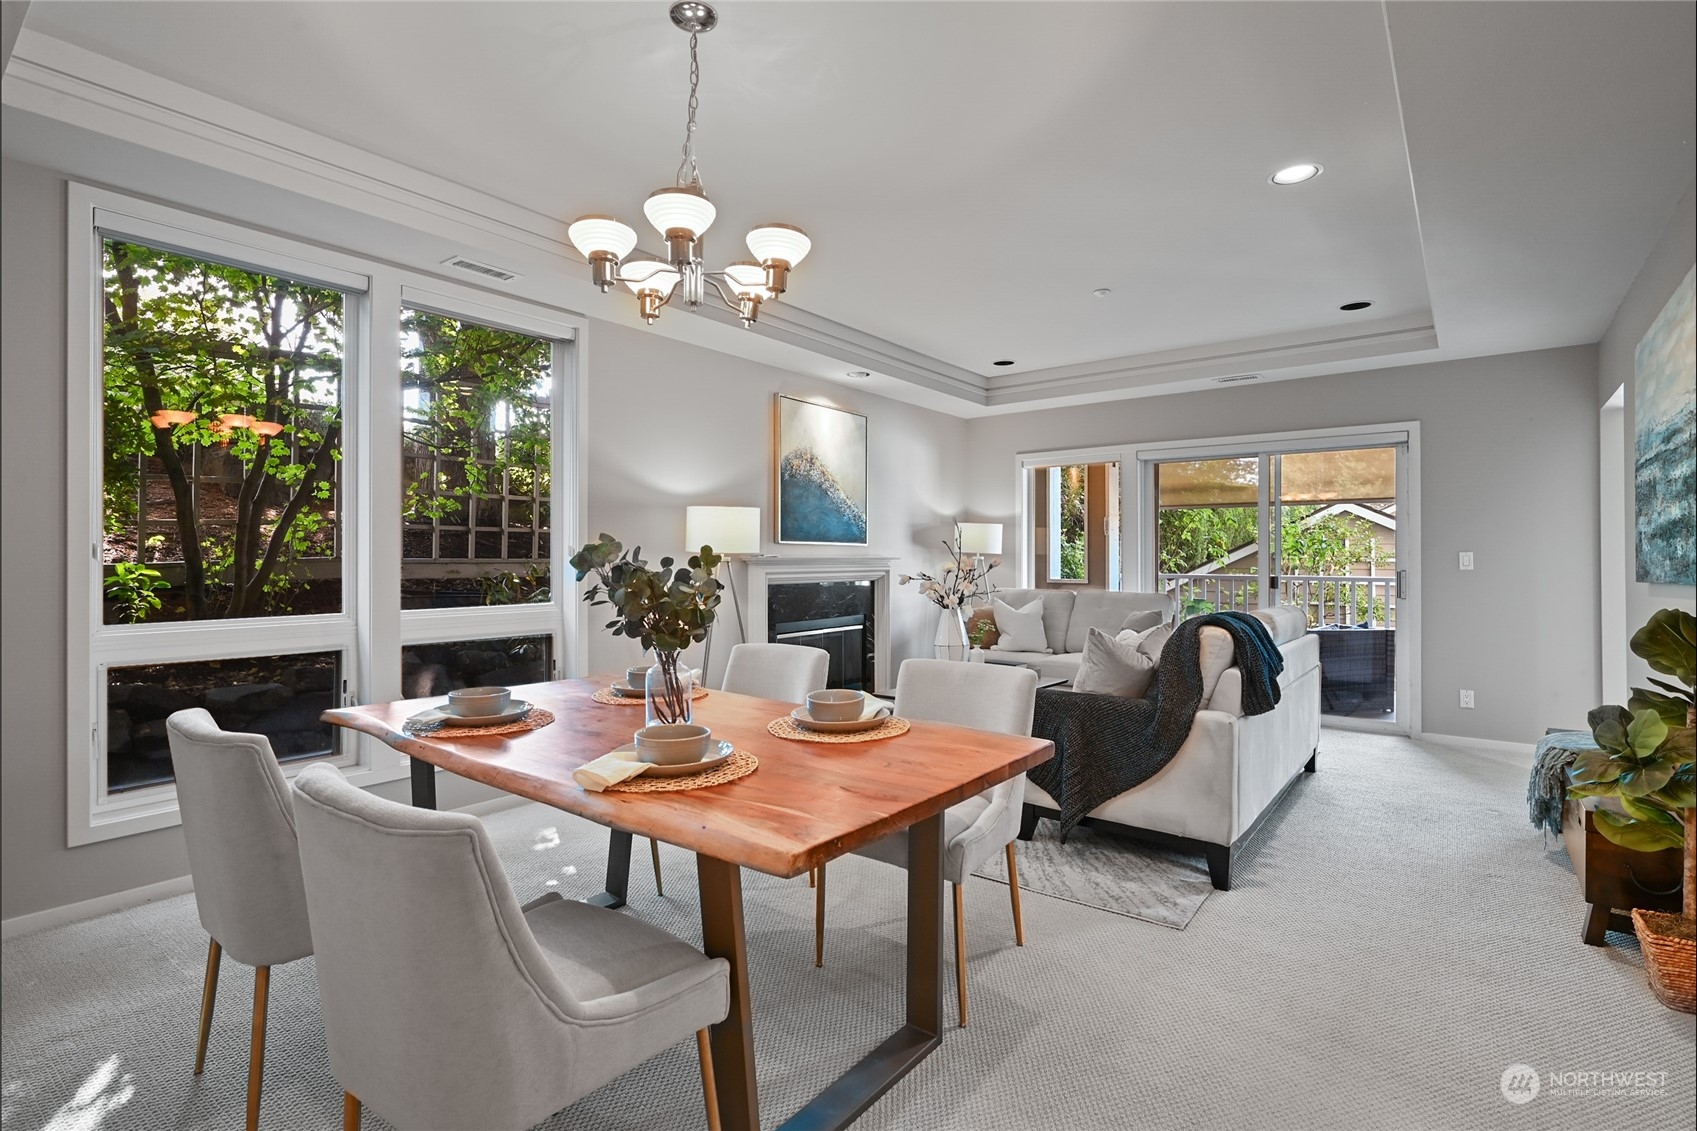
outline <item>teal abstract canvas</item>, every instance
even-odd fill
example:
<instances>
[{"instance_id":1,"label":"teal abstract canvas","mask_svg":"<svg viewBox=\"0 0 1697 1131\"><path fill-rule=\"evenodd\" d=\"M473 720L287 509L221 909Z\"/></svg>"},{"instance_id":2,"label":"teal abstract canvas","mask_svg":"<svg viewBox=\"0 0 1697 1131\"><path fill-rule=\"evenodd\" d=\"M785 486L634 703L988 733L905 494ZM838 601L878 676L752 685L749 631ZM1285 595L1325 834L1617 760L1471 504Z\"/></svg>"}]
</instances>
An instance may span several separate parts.
<instances>
[{"instance_id":1,"label":"teal abstract canvas","mask_svg":"<svg viewBox=\"0 0 1697 1131\"><path fill-rule=\"evenodd\" d=\"M778 469L777 541L784 543L866 545L868 541L867 500L867 418L847 411L779 395L777 399Z\"/></svg>"},{"instance_id":2,"label":"teal abstract canvas","mask_svg":"<svg viewBox=\"0 0 1697 1131\"><path fill-rule=\"evenodd\" d=\"M1697 324L1694 320L1694 271L1690 270L1635 349L1635 423L1636 577L1639 582L1697 585L1697 352Z\"/></svg>"}]
</instances>

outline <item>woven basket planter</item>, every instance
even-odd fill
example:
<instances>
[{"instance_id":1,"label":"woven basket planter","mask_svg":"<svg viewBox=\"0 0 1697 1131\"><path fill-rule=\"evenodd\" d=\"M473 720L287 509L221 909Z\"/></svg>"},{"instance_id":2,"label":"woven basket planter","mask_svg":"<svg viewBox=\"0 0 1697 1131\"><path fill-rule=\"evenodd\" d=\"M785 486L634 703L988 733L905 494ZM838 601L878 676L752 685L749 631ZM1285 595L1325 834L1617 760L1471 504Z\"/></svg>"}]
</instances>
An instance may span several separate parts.
<instances>
[{"instance_id":1,"label":"woven basket planter","mask_svg":"<svg viewBox=\"0 0 1697 1131\"><path fill-rule=\"evenodd\" d=\"M1692 921L1675 914L1634 909L1631 916L1644 957L1648 982L1656 997L1670 1008L1686 1013L1697 1013L1697 943L1694 939Z\"/></svg>"}]
</instances>

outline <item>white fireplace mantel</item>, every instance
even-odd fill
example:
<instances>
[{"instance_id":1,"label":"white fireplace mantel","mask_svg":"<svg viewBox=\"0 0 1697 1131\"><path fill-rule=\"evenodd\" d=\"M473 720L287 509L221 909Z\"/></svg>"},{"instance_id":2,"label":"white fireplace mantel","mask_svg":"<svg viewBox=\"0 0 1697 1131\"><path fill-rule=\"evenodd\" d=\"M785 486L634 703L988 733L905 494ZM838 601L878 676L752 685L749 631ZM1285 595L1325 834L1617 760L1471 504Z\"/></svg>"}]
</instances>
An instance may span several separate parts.
<instances>
[{"instance_id":1,"label":"white fireplace mantel","mask_svg":"<svg viewBox=\"0 0 1697 1131\"><path fill-rule=\"evenodd\" d=\"M747 578L747 641L762 642L769 639L768 586L774 584L845 581L869 581L873 583L873 656L876 690L883 691L891 687L893 674L890 670L891 603L896 557L844 556L751 557L744 560Z\"/></svg>"}]
</instances>

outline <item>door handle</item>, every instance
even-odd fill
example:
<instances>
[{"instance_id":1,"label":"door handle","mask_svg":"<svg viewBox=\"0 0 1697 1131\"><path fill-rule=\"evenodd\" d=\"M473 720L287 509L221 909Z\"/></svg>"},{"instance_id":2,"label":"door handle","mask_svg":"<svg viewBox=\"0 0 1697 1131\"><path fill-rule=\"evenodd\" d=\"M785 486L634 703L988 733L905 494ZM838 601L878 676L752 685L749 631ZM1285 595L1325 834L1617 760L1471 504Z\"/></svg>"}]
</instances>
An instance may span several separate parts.
<instances>
[{"instance_id":1,"label":"door handle","mask_svg":"<svg viewBox=\"0 0 1697 1131\"><path fill-rule=\"evenodd\" d=\"M1396 596L1399 600L1405 598L1406 569L1398 569L1396 576Z\"/></svg>"}]
</instances>

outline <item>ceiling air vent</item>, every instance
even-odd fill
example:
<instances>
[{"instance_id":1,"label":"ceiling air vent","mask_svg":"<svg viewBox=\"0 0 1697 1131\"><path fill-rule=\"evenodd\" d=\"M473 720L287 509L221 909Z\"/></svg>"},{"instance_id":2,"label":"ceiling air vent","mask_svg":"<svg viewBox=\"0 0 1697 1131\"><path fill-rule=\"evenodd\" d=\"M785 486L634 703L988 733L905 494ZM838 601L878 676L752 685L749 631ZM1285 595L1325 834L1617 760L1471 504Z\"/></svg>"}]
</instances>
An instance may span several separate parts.
<instances>
[{"instance_id":1,"label":"ceiling air vent","mask_svg":"<svg viewBox=\"0 0 1697 1131\"><path fill-rule=\"evenodd\" d=\"M1262 375L1258 373L1243 374L1219 377L1214 379L1215 383L1225 384L1245 382L1253 381L1261 379Z\"/></svg>"},{"instance_id":2,"label":"ceiling air vent","mask_svg":"<svg viewBox=\"0 0 1697 1131\"><path fill-rule=\"evenodd\" d=\"M519 277L516 273L455 255L443 261L444 265L486 278L504 281L512 281Z\"/></svg>"}]
</instances>

